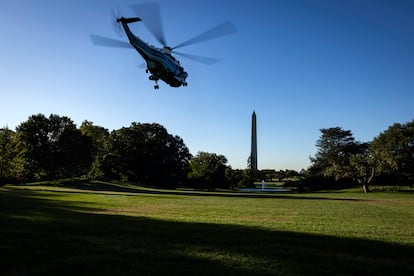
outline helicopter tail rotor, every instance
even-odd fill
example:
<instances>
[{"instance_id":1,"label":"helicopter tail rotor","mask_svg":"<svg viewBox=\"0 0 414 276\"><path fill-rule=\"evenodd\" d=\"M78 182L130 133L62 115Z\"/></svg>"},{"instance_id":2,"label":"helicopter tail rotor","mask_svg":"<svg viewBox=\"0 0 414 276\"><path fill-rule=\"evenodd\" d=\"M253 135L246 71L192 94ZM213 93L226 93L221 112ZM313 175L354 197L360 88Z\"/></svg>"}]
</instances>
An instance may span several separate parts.
<instances>
[{"instance_id":1,"label":"helicopter tail rotor","mask_svg":"<svg viewBox=\"0 0 414 276\"><path fill-rule=\"evenodd\" d=\"M119 6L115 6L117 7L113 7L110 12L111 20L111 24L114 31L119 37L122 37L123 35L122 27L118 20L121 16L121 11Z\"/></svg>"}]
</instances>

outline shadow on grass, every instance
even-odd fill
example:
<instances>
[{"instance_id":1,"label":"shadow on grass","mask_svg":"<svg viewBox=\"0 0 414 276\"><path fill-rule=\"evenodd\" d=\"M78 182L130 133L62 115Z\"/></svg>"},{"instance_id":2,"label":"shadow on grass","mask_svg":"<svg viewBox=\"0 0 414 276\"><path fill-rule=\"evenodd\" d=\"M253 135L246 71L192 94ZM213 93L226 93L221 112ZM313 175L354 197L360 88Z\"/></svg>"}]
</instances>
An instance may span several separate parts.
<instances>
[{"instance_id":1,"label":"shadow on grass","mask_svg":"<svg viewBox=\"0 0 414 276\"><path fill-rule=\"evenodd\" d=\"M32 198L36 193L28 191L4 191L0 192L0 250L2 254L0 261L1 275L183 275L267 275L307 275L311 274L348 275L414 275L414 248L390 243L279 231L269 231L257 228L229 225L191 223L157 220L149 218L96 214L97 209L82 208L60 201Z\"/></svg>"}]
</instances>

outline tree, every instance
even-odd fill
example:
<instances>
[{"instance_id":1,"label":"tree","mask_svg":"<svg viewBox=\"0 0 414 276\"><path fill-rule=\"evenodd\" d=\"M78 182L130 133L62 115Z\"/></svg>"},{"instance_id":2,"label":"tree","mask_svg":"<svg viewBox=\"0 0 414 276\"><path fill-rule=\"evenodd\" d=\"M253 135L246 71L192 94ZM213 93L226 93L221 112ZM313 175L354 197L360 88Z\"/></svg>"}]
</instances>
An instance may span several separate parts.
<instances>
[{"instance_id":1,"label":"tree","mask_svg":"<svg viewBox=\"0 0 414 276\"><path fill-rule=\"evenodd\" d=\"M121 178L136 182L143 183L165 187L174 187L184 180L188 172L191 155L188 149L180 137L169 134L165 128L158 124L142 124L133 122L129 128L122 128L116 131L112 132L109 138L110 142L110 155L107 161L116 166L114 170Z\"/></svg>"},{"instance_id":2,"label":"tree","mask_svg":"<svg viewBox=\"0 0 414 276\"><path fill-rule=\"evenodd\" d=\"M307 176L315 177L316 176L322 177L321 181L327 178L332 178L337 181L340 180L351 179L360 185L365 193L369 191L369 184L373 178L375 171L375 157L370 150L369 143L363 143L355 141L350 130L344 130L339 127L333 128L321 129L322 134L320 139L317 142L318 151L313 159L311 157L312 165L306 172Z\"/></svg>"},{"instance_id":3,"label":"tree","mask_svg":"<svg viewBox=\"0 0 414 276\"><path fill-rule=\"evenodd\" d=\"M254 182L260 179L259 174L260 176L260 173L256 168L254 164L255 164L255 157L254 157L251 155L250 155L247 160L247 169L249 174L249 178L247 182L248 182L246 186L251 187L255 187L254 184Z\"/></svg>"},{"instance_id":4,"label":"tree","mask_svg":"<svg viewBox=\"0 0 414 276\"><path fill-rule=\"evenodd\" d=\"M198 152L198 154L190 160L190 165L191 169L190 178L195 182L198 187L210 190L213 190L217 187L227 188L228 186L225 173L227 166L226 167L227 159L222 155L218 155L214 153L202 152Z\"/></svg>"},{"instance_id":5,"label":"tree","mask_svg":"<svg viewBox=\"0 0 414 276\"><path fill-rule=\"evenodd\" d=\"M229 165L225 170L225 176L226 180L225 183L229 183L228 184L230 188L239 187L246 187L251 186L251 177L250 170L248 169L240 170L242 169L232 169Z\"/></svg>"},{"instance_id":6,"label":"tree","mask_svg":"<svg viewBox=\"0 0 414 276\"><path fill-rule=\"evenodd\" d=\"M11 180L15 177L14 162L14 158L16 154L15 147L15 133L11 130L6 127L1 129L0 130L0 186L6 182Z\"/></svg>"},{"instance_id":7,"label":"tree","mask_svg":"<svg viewBox=\"0 0 414 276\"><path fill-rule=\"evenodd\" d=\"M320 138L317 141L316 145L318 150L314 157L310 158L312 163L310 171L317 175L325 177L331 177L338 180L348 177L348 168L351 155L356 152L357 144L350 130L344 130L338 126L333 128L323 129L320 130L322 134Z\"/></svg>"},{"instance_id":8,"label":"tree","mask_svg":"<svg viewBox=\"0 0 414 276\"><path fill-rule=\"evenodd\" d=\"M25 175L30 179L35 179L39 180L48 179L53 179L65 177L80 176L89 167L91 158L91 142L90 138L83 136L71 119L65 116L61 117L57 115L51 114L48 118L41 114L30 116L27 121L20 124L16 129L17 141L17 145L19 152L19 156L22 160L22 169Z\"/></svg>"},{"instance_id":9,"label":"tree","mask_svg":"<svg viewBox=\"0 0 414 276\"><path fill-rule=\"evenodd\" d=\"M57 169L58 173L55 177L62 177L64 178L69 177L82 176L86 176L91 165L94 157L93 153L92 138L88 136L82 134L80 130L73 124L71 127L67 127L61 134L58 141L57 145L58 149L56 153L56 158L60 167Z\"/></svg>"},{"instance_id":10,"label":"tree","mask_svg":"<svg viewBox=\"0 0 414 276\"><path fill-rule=\"evenodd\" d=\"M49 143L50 136L49 135L49 128L48 119L42 114L38 114L36 115L32 115L27 121L22 123L16 128L17 142L19 157L22 160L21 165L21 169L29 179L41 179L45 177L49 168L51 157L50 158L51 151Z\"/></svg>"},{"instance_id":11,"label":"tree","mask_svg":"<svg viewBox=\"0 0 414 276\"><path fill-rule=\"evenodd\" d=\"M377 161L377 169L379 174L386 175L393 175L398 182L413 184L414 182L414 120L405 124L401 124L397 123L391 126L372 141L370 148Z\"/></svg>"},{"instance_id":12,"label":"tree","mask_svg":"<svg viewBox=\"0 0 414 276\"><path fill-rule=\"evenodd\" d=\"M105 128L100 126L96 126L91 122L86 120L82 122L82 123L79 129L83 136L87 136L91 138L92 147L91 151L93 160L89 169L87 173L88 177L92 178L93 180L98 179L102 180L106 178L108 174L105 174L104 164L106 159L110 153L109 144L109 131Z\"/></svg>"},{"instance_id":13,"label":"tree","mask_svg":"<svg viewBox=\"0 0 414 276\"><path fill-rule=\"evenodd\" d=\"M350 167L349 165L350 174L354 180L358 182L362 187L364 193L369 192L369 185L374 176L375 170L375 158L369 150L369 143L360 143L356 146L359 148L357 152L353 154L350 158Z\"/></svg>"}]
</instances>

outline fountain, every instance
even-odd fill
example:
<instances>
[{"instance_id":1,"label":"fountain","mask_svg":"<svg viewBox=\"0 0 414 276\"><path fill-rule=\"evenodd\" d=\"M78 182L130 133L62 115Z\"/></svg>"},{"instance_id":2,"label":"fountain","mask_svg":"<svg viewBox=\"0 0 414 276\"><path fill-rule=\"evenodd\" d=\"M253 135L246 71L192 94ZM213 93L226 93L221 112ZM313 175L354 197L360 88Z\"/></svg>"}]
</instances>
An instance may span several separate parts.
<instances>
[{"instance_id":1,"label":"fountain","mask_svg":"<svg viewBox=\"0 0 414 276\"><path fill-rule=\"evenodd\" d=\"M261 185L261 187L249 188L239 188L236 190L243 192L289 192L290 190L279 187L267 187L265 180L262 180Z\"/></svg>"}]
</instances>

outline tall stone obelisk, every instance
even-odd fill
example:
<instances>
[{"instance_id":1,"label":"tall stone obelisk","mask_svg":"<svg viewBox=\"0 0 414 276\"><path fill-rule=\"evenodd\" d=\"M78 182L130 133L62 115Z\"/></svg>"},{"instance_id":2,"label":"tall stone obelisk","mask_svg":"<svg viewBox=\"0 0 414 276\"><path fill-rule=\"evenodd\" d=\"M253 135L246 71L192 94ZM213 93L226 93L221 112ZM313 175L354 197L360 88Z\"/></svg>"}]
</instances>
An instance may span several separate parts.
<instances>
[{"instance_id":1,"label":"tall stone obelisk","mask_svg":"<svg viewBox=\"0 0 414 276\"><path fill-rule=\"evenodd\" d=\"M252 115L252 126L251 141L251 145L250 164L250 168L252 171L256 171L258 167L257 164L257 136L256 121L256 117L255 110Z\"/></svg>"}]
</instances>

